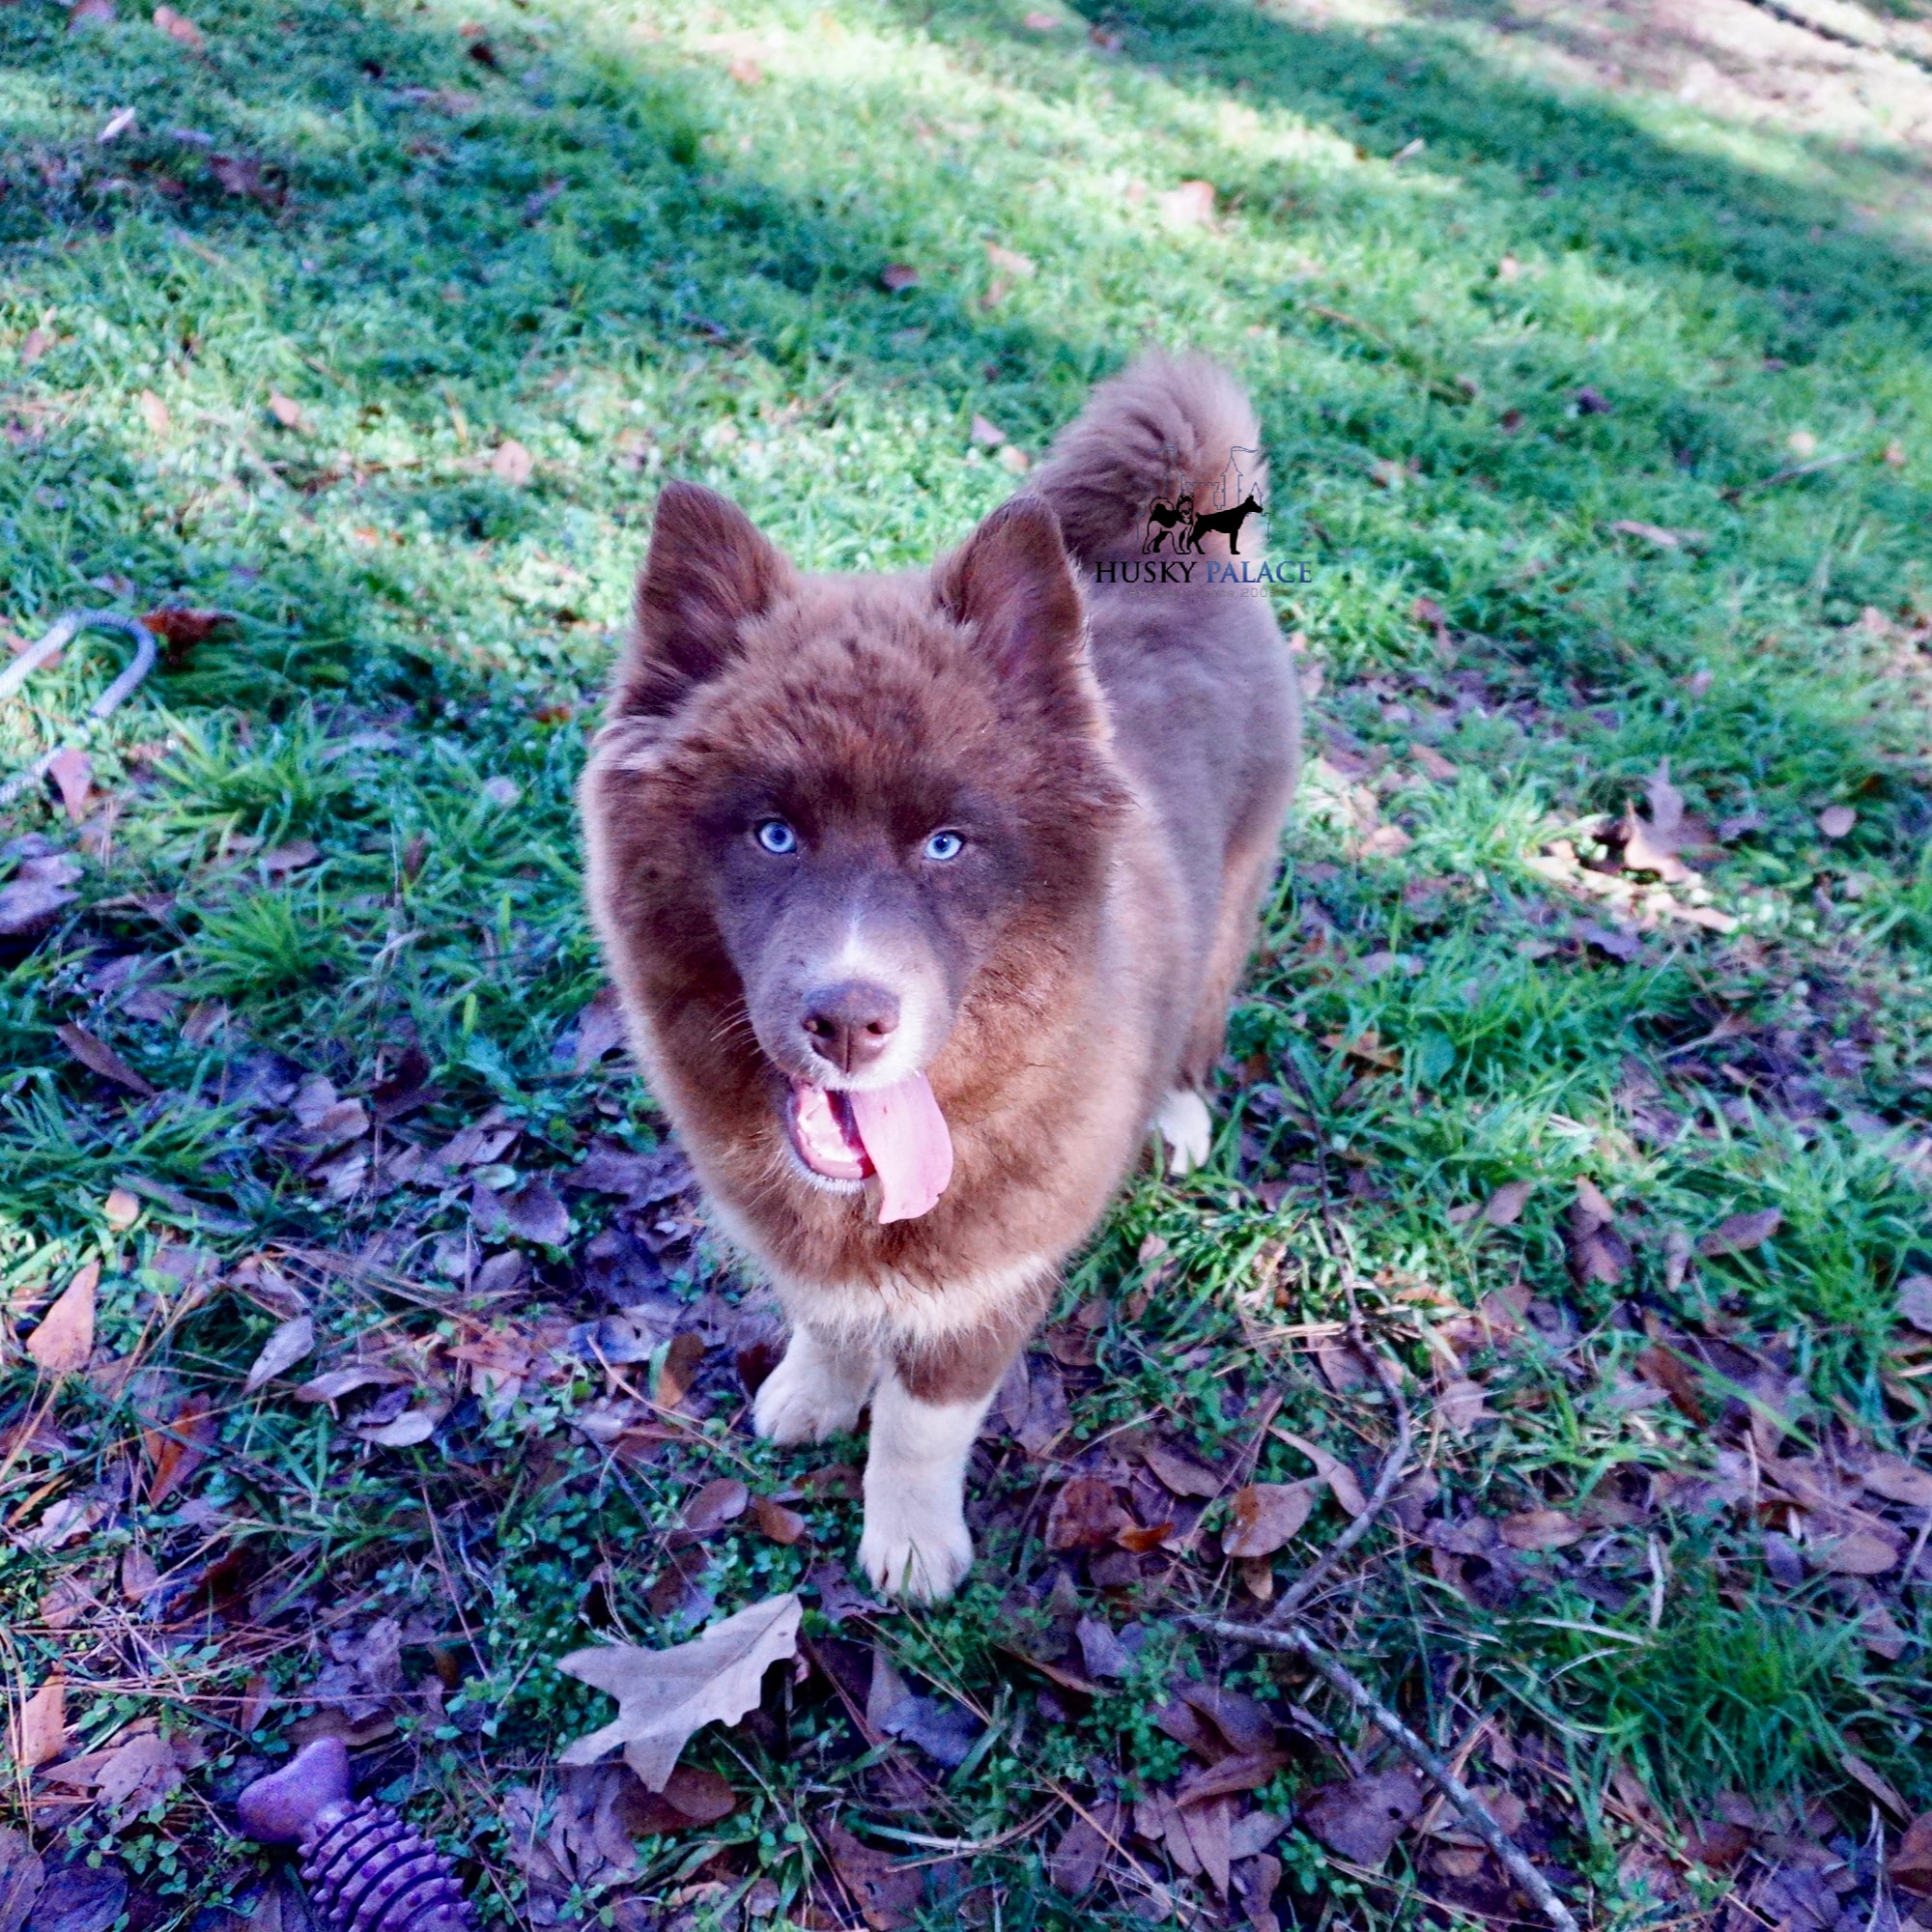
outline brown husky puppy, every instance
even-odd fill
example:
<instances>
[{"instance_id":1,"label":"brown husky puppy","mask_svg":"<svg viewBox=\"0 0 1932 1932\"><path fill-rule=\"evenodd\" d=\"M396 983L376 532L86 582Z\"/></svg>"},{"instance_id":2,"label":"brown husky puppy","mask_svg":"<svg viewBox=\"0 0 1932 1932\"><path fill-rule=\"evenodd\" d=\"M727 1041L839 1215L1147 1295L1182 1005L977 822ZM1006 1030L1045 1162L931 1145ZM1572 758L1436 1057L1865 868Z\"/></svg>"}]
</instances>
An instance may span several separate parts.
<instances>
[{"instance_id":1,"label":"brown husky puppy","mask_svg":"<svg viewBox=\"0 0 1932 1932\"><path fill-rule=\"evenodd\" d=\"M1212 1129L1201 1091L1221 1050L1226 1004L1249 951L1295 777L1299 721L1291 661L1264 602L1232 582L1225 533L1208 537L1204 556L1141 562L1142 531L1156 497L1208 492L1259 435L1245 398L1215 364L1150 358L1096 391L1036 479L930 571L894 577L805 578L724 497L675 482L664 490L636 600L635 629L582 787L591 903L643 1068L692 1157L720 1225L769 1277L792 1326L788 1351L754 1399L754 1428L781 1443L822 1439L872 1414L860 1559L876 1585L920 1600L949 1595L972 1560L962 1503L965 1463L992 1395L1049 1302L1061 1261L1089 1235L1153 1123L1181 1170L1207 1157Z\"/></svg>"}]
</instances>

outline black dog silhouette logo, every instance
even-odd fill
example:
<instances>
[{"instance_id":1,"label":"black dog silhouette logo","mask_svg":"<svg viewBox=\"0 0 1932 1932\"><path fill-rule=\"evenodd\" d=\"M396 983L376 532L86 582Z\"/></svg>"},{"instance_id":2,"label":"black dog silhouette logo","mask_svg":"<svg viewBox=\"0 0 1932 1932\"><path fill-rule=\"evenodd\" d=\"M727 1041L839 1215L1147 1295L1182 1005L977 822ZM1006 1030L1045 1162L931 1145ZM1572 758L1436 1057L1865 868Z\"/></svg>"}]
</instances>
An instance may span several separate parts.
<instances>
[{"instance_id":1,"label":"black dog silhouette logo","mask_svg":"<svg viewBox=\"0 0 1932 1932\"><path fill-rule=\"evenodd\" d=\"M1202 508L1191 491L1156 497L1150 508L1142 549L1144 554L1157 554L1172 537L1172 554L1201 554L1203 536L1217 532L1228 536L1231 555L1240 555L1239 535L1248 517L1268 513L1246 478L1259 474L1264 461L1261 450L1236 447L1214 488L1212 507Z\"/></svg>"}]
</instances>

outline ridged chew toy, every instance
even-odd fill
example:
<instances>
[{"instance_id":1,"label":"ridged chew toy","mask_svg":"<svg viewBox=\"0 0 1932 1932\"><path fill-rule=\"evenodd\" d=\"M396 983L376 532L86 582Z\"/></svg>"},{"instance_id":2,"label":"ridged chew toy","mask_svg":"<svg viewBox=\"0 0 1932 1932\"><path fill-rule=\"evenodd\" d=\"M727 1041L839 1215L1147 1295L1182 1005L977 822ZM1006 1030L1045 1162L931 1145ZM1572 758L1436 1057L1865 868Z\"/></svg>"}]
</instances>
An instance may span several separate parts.
<instances>
[{"instance_id":1,"label":"ridged chew toy","mask_svg":"<svg viewBox=\"0 0 1932 1932\"><path fill-rule=\"evenodd\" d=\"M240 1823L249 1837L268 1845L298 1845L312 1905L330 1932L474 1932L474 1913L463 1896L449 1861L389 1807L352 1798L349 1758L341 1739L327 1736L308 1743L284 1768L252 1782L236 1802Z\"/></svg>"}]
</instances>

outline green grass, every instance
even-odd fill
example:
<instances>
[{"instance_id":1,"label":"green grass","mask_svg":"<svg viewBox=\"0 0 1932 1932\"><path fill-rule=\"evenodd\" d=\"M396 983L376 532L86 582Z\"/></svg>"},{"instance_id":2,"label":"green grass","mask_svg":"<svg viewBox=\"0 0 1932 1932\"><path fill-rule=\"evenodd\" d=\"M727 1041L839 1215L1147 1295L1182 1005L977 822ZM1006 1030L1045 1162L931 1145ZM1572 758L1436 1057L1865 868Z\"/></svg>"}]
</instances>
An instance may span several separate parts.
<instances>
[{"instance_id":1,"label":"green grass","mask_svg":"<svg viewBox=\"0 0 1932 1932\"><path fill-rule=\"evenodd\" d=\"M192 52L129 10L74 29L39 0L0 10L0 620L35 637L61 610L183 603L230 614L91 730L100 798L79 837L37 798L8 831L79 849L79 898L0 978L0 1431L52 1403L58 1435L8 1436L0 1599L16 1698L58 1667L75 1750L138 1716L201 1738L184 1790L118 1816L14 1776L13 1805L45 1849L117 1859L134 1875L134 1932L253 1911L263 1861L210 1822L286 1746L327 1663L385 1614L405 1624L364 1776L454 1850L492 1922L596 1919L706 1932L768 1877L778 1922L829 1923L828 1828L926 1861L926 1924L1198 1923L1199 1881L1142 1878L1062 1899L1040 1875L1068 1797L1136 1796L1186 1761L1152 1722L1176 1677L1206 1673L1369 1744L1298 1672L1185 1638L1176 1607L1252 1605L1209 1543L1164 1579L1104 1586L1041 1544L1050 1495L1102 1435L1119 1451L1152 1428L1225 1464L1249 1443L1264 1391L1284 1426L1370 1470L1389 1435L1385 1409L1323 1378L1310 1324L1334 1323L1357 1277L1370 1329L1405 1363L1438 1489L1367 1545L1317 1623L1445 1749L1529 1803L1539 1848L1590 1889L1586 1918L1635 1925L1722 1884L1654 1869L1727 1792L1822 1806L1854 1842L1871 1804L1844 1750L1929 1807L1926 1573L1801 1580L1769 1568L1739 1467L1852 1442L1927 1462L1926 1357L1895 1318L1900 1281L1932 1268L1932 285L1914 153L1875 133L1862 147L1743 126L1663 94L1558 84L1471 4L1321 23L1282 7L1127 0L1046 32L1018 4L414 7L210 0ZM956 541L1014 477L970 438L981 413L1037 454L1090 384L1147 339L1226 358L1254 390L1274 466L1269 546L1308 559L1278 614L1323 670L1312 769L1264 950L1235 1015L1215 1161L1184 1188L1143 1176L1071 1274L1096 1364L1067 1369L1073 1430L1045 1463L994 1433L975 1476L983 1559L956 1605L837 1631L967 1704L980 1748L944 1772L907 1745L867 1748L822 1668L687 1754L731 1780L741 1808L723 1824L645 1843L638 1875L569 1873L534 1907L503 1806L604 1702L548 1666L612 1628L668 1641L690 1627L660 1594L690 1482L730 1472L784 1493L809 1541L778 1546L741 1520L706 1544L704 1592L730 1610L851 1554L856 1509L792 1492L858 1443L805 1456L753 1443L739 1409L723 1258L672 1238L663 1286L712 1343L697 1389L709 1414L643 1458L612 1458L571 1423L626 1386L563 1349L602 1312L606 1197L568 1191L567 1245L522 1249L528 1282L492 1300L459 1176L356 1176L291 1116L295 1082L369 1102L417 1051L436 1090L381 1142L434 1150L492 1109L498 1194L569 1169L596 1134L656 1145L649 1097L614 1058L582 1067L570 1030L601 982L581 903L572 788L660 481L693 475L730 492L807 567L892 568ZM1705 878L1730 932L1665 917L1623 959L1589 941L1618 923L1550 880L1554 841L1600 856L1605 827L1666 758L1689 810L1741 823ZM241 1378L279 1319L311 1308L321 1350L297 1376L355 1349L455 1405L412 1448ZM1420 1922L1438 1856L1409 1841L1378 1876L1294 1833L1275 1911L1297 1924ZM70 732L117 648L97 639L0 708L0 771ZM19 1339L83 1260L100 1262L99 1363L57 1390L38 1384ZM1059 1716L1017 1651L1064 1642L1076 1613L1137 1627L1141 1648ZM1441 1534L1538 1508L1581 1514L1588 1539L1522 1553L1443 1547ZM158 1437L194 1395L218 1416L219 1442L176 1493L144 1500ZM1570 1206L1588 1179L1616 1207L1629 1266L1577 1278L1566 1259ZM1344 1773L1308 1732L1261 1794L1276 1811ZM57 1043L71 1020L160 1090L141 1099L79 1066ZM536 1350L522 1392L501 1398L456 1346ZM1777 1208L1761 1245L1683 1259L1726 1217ZM1171 228L1159 196L1187 180L1216 191L1212 228ZM1646 1350L1677 1349L1690 1414L1636 1378ZM21 1535L66 1500L101 1506L55 1548ZM1343 1519L1326 1501L1278 1563L1286 1578ZM137 952L174 1001L129 997L108 967ZM137 1545L167 1583L145 1607L118 1589ZM254 157L262 194L225 193L213 156ZM1504 1227L1462 1211L1534 1183ZM1896 1656L1859 1642L1854 1618L1884 1610ZM1455 1423L1447 1389L1481 1382L1488 1413ZM45 1601L62 1580L93 1605L61 1622ZM1270 1436L1258 1474L1309 1472Z\"/></svg>"}]
</instances>

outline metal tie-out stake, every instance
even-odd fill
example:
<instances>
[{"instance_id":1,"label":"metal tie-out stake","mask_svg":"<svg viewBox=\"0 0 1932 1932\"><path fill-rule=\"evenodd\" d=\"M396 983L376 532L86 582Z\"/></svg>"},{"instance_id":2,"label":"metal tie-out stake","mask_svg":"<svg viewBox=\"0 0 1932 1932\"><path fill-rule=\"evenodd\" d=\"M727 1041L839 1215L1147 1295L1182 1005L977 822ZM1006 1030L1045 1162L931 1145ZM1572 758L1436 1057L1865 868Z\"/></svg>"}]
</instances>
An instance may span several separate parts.
<instances>
[{"instance_id":1,"label":"metal tie-out stake","mask_svg":"<svg viewBox=\"0 0 1932 1932\"><path fill-rule=\"evenodd\" d=\"M14 695L30 674L53 657L85 629L114 629L133 638L136 653L128 666L88 709L87 718L98 723L110 717L144 680L156 661L157 647L154 635L139 619L113 611L85 610L69 612L0 673L0 701ZM43 778L62 752L79 747L80 740L75 738L58 746L0 786L0 808L12 803L14 798Z\"/></svg>"}]
</instances>

